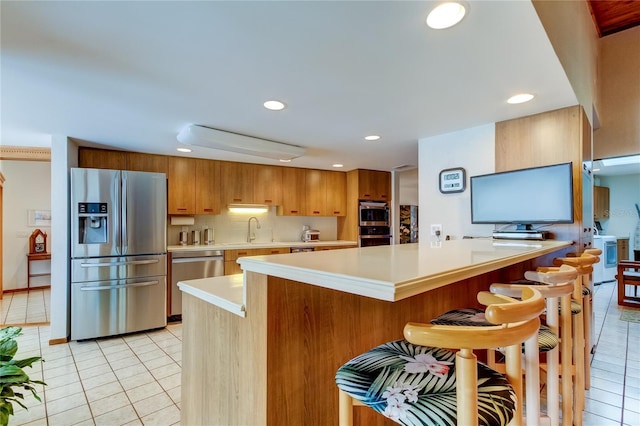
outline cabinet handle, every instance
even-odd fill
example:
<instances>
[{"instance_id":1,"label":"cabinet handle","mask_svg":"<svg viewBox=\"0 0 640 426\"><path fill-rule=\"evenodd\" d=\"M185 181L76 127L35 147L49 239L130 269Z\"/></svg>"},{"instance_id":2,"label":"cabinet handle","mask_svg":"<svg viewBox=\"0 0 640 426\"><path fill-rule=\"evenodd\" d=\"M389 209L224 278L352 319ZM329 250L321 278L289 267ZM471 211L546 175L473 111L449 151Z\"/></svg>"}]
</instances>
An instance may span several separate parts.
<instances>
[{"instance_id":1,"label":"cabinet handle","mask_svg":"<svg viewBox=\"0 0 640 426\"><path fill-rule=\"evenodd\" d=\"M243 255L247 255L249 253L247 252L238 252L237 255L239 256Z\"/></svg>"},{"instance_id":2,"label":"cabinet handle","mask_svg":"<svg viewBox=\"0 0 640 426\"><path fill-rule=\"evenodd\" d=\"M320 212L318 211L313 211L313 214L320 214Z\"/></svg>"},{"instance_id":3,"label":"cabinet handle","mask_svg":"<svg viewBox=\"0 0 640 426\"><path fill-rule=\"evenodd\" d=\"M205 212L211 212L214 210L211 208L207 208L203 209Z\"/></svg>"},{"instance_id":4,"label":"cabinet handle","mask_svg":"<svg viewBox=\"0 0 640 426\"><path fill-rule=\"evenodd\" d=\"M362 195L365 197L369 197L372 195L368 194L366 194L366 193Z\"/></svg>"},{"instance_id":5,"label":"cabinet handle","mask_svg":"<svg viewBox=\"0 0 640 426\"><path fill-rule=\"evenodd\" d=\"M295 214L299 213L298 212L298 210L290 210L290 213Z\"/></svg>"},{"instance_id":6,"label":"cabinet handle","mask_svg":"<svg viewBox=\"0 0 640 426\"><path fill-rule=\"evenodd\" d=\"M273 201L269 199L264 200L265 203L273 203Z\"/></svg>"},{"instance_id":7,"label":"cabinet handle","mask_svg":"<svg viewBox=\"0 0 640 426\"><path fill-rule=\"evenodd\" d=\"M179 208L181 207L177 208L176 210L181 211L185 211L188 209L186 208Z\"/></svg>"},{"instance_id":8,"label":"cabinet handle","mask_svg":"<svg viewBox=\"0 0 640 426\"><path fill-rule=\"evenodd\" d=\"M240 198L234 198L233 201L236 202L242 202L242 199Z\"/></svg>"},{"instance_id":9,"label":"cabinet handle","mask_svg":"<svg viewBox=\"0 0 640 426\"><path fill-rule=\"evenodd\" d=\"M336 214L338 215L342 212L338 211L334 211L333 214Z\"/></svg>"}]
</instances>

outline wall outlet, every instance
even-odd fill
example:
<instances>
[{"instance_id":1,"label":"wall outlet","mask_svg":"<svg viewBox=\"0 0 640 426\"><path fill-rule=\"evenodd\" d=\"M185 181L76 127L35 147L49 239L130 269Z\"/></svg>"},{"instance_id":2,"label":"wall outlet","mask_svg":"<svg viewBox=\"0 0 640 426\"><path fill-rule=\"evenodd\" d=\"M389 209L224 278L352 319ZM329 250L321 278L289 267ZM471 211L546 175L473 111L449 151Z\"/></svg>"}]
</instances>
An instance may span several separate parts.
<instances>
[{"instance_id":1,"label":"wall outlet","mask_svg":"<svg viewBox=\"0 0 640 426\"><path fill-rule=\"evenodd\" d=\"M430 231L431 229L431 235L434 236L441 236L442 234L442 225L440 224L431 224Z\"/></svg>"}]
</instances>

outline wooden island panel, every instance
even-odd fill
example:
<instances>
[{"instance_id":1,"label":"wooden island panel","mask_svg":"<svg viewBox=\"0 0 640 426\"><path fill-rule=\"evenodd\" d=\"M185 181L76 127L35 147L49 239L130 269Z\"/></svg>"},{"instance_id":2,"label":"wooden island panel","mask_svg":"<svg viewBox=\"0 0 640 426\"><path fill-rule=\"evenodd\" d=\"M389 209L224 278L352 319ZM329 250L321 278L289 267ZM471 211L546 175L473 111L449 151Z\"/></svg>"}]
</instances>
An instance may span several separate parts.
<instances>
[{"instance_id":1,"label":"wooden island panel","mask_svg":"<svg viewBox=\"0 0 640 426\"><path fill-rule=\"evenodd\" d=\"M182 393L187 396L182 403L182 424L267 425L338 425L338 394L334 379L337 368L355 356L381 343L401 338L404 325L410 321L426 322L445 311L459 307L479 306L475 300L477 292L488 289L490 284L521 277L523 272L532 267L532 261L525 261L500 270L487 273L394 302L389 302L252 272L246 272L247 305L250 309L244 319L188 294L183 294L183 358ZM393 425L391 421L365 408L355 410L355 424L378 425Z\"/></svg>"}]
</instances>

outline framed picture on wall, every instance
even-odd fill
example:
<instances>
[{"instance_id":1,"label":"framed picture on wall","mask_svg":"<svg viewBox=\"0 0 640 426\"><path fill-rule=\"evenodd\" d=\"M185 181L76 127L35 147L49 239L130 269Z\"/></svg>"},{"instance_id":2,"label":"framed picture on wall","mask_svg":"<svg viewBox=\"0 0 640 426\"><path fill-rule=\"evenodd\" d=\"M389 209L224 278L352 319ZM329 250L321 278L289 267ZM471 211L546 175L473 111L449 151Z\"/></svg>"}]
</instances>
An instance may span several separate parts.
<instances>
[{"instance_id":1,"label":"framed picture on wall","mask_svg":"<svg viewBox=\"0 0 640 426\"><path fill-rule=\"evenodd\" d=\"M51 225L51 210L28 210L28 226L39 227L37 226L50 227Z\"/></svg>"}]
</instances>

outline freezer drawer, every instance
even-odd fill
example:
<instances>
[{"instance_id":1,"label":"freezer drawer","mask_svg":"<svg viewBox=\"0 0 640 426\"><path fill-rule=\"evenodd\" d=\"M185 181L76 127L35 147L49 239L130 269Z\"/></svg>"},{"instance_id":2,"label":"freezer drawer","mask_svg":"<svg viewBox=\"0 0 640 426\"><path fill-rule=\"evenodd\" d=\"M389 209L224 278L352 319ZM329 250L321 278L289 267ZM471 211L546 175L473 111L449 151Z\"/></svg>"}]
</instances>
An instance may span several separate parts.
<instances>
[{"instance_id":1,"label":"freezer drawer","mask_svg":"<svg viewBox=\"0 0 640 426\"><path fill-rule=\"evenodd\" d=\"M87 339L153 329L166 326L166 276L156 276L134 279L75 283L71 284L71 340Z\"/></svg>"},{"instance_id":2,"label":"freezer drawer","mask_svg":"<svg viewBox=\"0 0 640 426\"><path fill-rule=\"evenodd\" d=\"M72 267L71 278L71 282L102 281L106 281L120 279L153 276L166 275L166 255L151 255L147 256L136 256L74 259L71 263Z\"/></svg>"}]
</instances>

